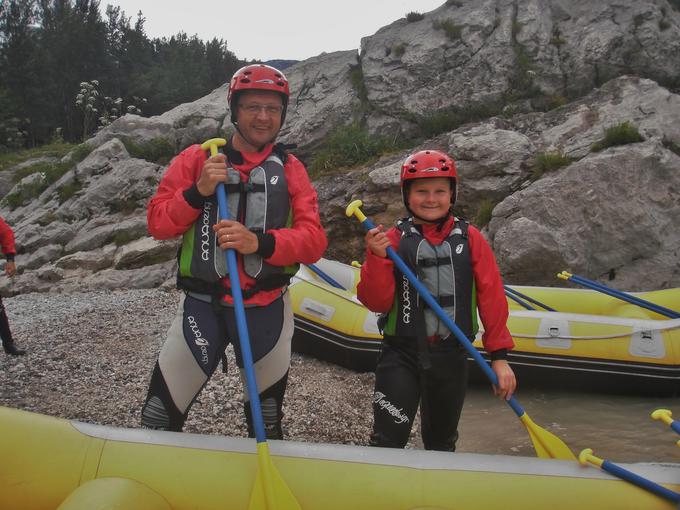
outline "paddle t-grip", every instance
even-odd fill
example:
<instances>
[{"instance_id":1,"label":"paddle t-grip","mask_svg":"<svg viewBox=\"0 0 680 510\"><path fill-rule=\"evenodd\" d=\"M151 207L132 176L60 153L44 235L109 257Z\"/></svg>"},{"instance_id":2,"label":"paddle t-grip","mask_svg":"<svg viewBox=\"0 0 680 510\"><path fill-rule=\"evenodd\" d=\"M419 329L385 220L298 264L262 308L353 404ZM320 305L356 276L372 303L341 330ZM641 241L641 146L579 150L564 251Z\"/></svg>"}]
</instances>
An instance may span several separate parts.
<instances>
[{"instance_id":1,"label":"paddle t-grip","mask_svg":"<svg viewBox=\"0 0 680 510\"><path fill-rule=\"evenodd\" d=\"M218 154L218 148L227 145L227 140L223 138L213 138L206 141L201 144L201 149L205 151L206 150L210 150L211 156L214 156Z\"/></svg>"},{"instance_id":2,"label":"paddle t-grip","mask_svg":"<svg viewBox=\"0 0 680 510\"><path fill-rule=\"evenodd\" d=\"M368 228L374 228L371 221L367 219L367 218L361 210L360 208L364 203L360 200L353 200L347 207L345 212L347 217L356 216L360 223L366 224L367 220L371 226Z\"/></svg>"},{"instance_id":3,"label":"paddle t-grip","mask_svg":"<svg viewBox=\"0 0 680 510\"><path fill-rule=\"evenodd\" d=\"M655 420L661 420L667 425L674 431L680 435L680 422L672 419L672 412L667 409L657 409L651 413L651 417ZM678 441L676 445L680 446L680 441Z\"/></svg>"}]
</instances>

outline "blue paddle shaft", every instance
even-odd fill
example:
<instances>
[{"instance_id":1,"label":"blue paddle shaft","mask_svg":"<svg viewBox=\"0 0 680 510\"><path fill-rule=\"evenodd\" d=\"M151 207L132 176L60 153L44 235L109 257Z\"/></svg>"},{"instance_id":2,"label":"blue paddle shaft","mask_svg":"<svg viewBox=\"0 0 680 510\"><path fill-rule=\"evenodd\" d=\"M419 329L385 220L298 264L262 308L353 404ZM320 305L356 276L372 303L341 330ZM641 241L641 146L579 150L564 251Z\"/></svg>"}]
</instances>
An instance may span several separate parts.
<instances>
[{"instance_id":1,"label":"blue paddle shaft","mask_svg":"<svg viewBox=\"0 0 680 510\"><path fill-rule=\"evenodd\" d=\"M609 461L605 460L601 464L602 469L620 478L667 499L676 503L680 503L680 494L679 494L625 469Z\"/></svg>"},{"instance_id":2,"label":"blue paddle shaft","mask_svg":"<svg viewBox=\"0 0 680 510\"><path fill-rule=\"evenodd\" d=\"M226 249L226 258L230 281L239 340L244 368L251 411L257 442L262 443L266 440L259 396L253 365L252 353L251 349L241 289L235 250ZM229 219L226 190L223 183L219 183L216 189L220 218Z\"/></svg>"},{"instance_id":3,"label":"blue paddle shaft","mask_svg":"<svg viewBox=\"0 0 680 510\"><path fill-rule=\"evenodd\" d=\"M535 308L534 308L527 303L523 301L520 297L516 296L510 291L506 288L505 293L506 296L511 299L518 303L521 306L528 310L535 310Z\"/></svg>"},{"instance_id":4,"label":"blue paddle shaft","mask_svg":"<svg viewBox=\"0 0 680 510\"><path fill-rule=\"evenodd\" d=\"M518 297L538 306L539 306L548 311L556 311L556 310L516 290L508 286L504 286L506 292L509 292Z\"/></svg>"},{"instance_id":5,"label":"blue paddle shaft","mask_svg":"<svg viewBox=\"0 0 680 510\"><path fill-rule=\"evenodd\" d=\"M498 386L498 379L496 375L481 355L464 334L445 312L418 278L391 247L387 247L387 254L397 267L402 273L416 289L419 294L425 301L430 308L436 313L438 317L456 337L484 372L488 378L494 385ZM507 402L519 418L526 413L513 396ZM376 227L371 220L367 218L362 223L367 231Z\"/></svg>"},{"instance_id":6,"label":"blue paddle shaft","mask_svg":"<svg viewBox=\"0 0 680 510\"><path fill-rule=\"evenodd\" d=\"M673 420L670 424L671 429L677 433L680 434L680 422Z\"/></svg>"},{"instance_id":7,"label":"blue paddle shaft","mask_svg":"<svg viewBox=\"0 0 680 510\"><path fill-rule=\"evenodd\" d=\"M606 286L592 280L576 275L571 275L568 279L573 282L622 300L650 310L667 317L672 318L680 318L680 313L653 303Z\"/></svg>"},{"instance_id":8,"label":"blue paddle shaft","mask_svg":"<svg viewBox=\"0 0 680 510\"><path fill-rule=\"evenodd\" d=\"M322 270L314 264L307 264L307 267L329 284L334 287L339 289L346 290L343 286Z\"/></svg>"}]
</instances>

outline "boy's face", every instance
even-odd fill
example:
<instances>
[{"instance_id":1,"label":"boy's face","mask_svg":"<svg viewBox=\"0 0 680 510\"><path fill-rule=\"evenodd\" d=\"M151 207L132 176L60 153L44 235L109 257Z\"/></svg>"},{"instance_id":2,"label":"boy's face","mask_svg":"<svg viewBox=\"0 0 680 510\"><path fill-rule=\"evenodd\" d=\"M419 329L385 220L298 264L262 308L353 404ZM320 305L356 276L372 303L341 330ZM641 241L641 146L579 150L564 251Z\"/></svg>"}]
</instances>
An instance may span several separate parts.
<instances>
[{"instance_id":1,"label":"boy's face","mask_svg":"<svg viewBox=\"0 0 680 510\"><path fill-rule=\"evenodd\" d=\"M412 212L418 217L427 222L435 222L445 216L448 212L451 204L452 192L450 179L445 177L418 179L412 181L408 195L408 204Z\"/></svg>"}]
</instances>

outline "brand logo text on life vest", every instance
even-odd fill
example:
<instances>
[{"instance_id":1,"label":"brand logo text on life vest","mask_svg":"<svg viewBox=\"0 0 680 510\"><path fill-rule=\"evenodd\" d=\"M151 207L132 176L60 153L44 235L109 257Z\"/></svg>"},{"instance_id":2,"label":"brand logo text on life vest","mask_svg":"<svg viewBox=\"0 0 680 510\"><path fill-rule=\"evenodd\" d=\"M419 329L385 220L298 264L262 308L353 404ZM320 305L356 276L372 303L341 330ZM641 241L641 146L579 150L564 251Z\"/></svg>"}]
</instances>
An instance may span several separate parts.
<instances>
[{"instance_id":1,"label":"brand logo text on life vest","mask_svg":"<svg viewBox=\"0 0 680 510\"><path fill-rule=\"evenodd\" d=\"M201 256L202 260L207 261L209 260L210 248L210 213L212 206L212 202L206 202L204 206L202 219L201 234Z\"/></svg>"},{"instance_id":2,"label":"brand logo text on life vest","mask_svg":"<svg viewBox=\"0 0 680 510\"><path fill-rule=\"evenodd\" d=\"M402 304L403 302L402 311L402 320L404 324L410 324L410 314L411 308L410 295L410 291L408 279L402 275Z\"/></svg>"}]
</instances>

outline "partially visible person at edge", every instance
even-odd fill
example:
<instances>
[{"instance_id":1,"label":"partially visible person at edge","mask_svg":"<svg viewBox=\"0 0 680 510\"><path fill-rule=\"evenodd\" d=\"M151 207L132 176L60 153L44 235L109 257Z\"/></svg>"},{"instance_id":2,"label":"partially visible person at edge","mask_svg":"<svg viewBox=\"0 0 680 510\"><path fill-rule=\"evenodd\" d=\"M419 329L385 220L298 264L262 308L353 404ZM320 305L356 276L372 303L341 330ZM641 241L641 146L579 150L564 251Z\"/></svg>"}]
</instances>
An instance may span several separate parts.
<instances>
[{"instance_id":1,"label":"partially visible person at edge","mask_svg":"<svg viewBox=\"0 0 680 510\"><path fill-rule=\"evenodd\" d=\"M283 73L271 67L257 64L241 68L232 76L227 97L235 132L221 154L210 157L198 144L185 149L170 164L148 206L147 216L149 232L159 240L184 235L179 254L178 287L184 291L175 320L172 324L153 371L147 397L142 410L142 425L150 428L181 431L192 403L215 370L229 342L233 345L241 373L243 368L224 249L233 249L237 251L238 267L266 435L270 439L282 439L282 407L290 363L293 328L293 312L287 286L299 263L313 263L321 257L328 243L320 221L316 192L311 184L303 164L280 144L274 142L285 119L289 98L289 84ZM218 220L215 191L218 183L227 183L230 217L238 220ZM247 393L244 387L244 409L249 435L255 437Z\"/></svg>"},{"instance_id":2,"label":"partially visible person at edge","mask_svg":"<svg viewBox=\"0 0 680 510\"><path fill-rule=\"evenodd\" d=\"M373 401L374 423L370 441L373 446L403 448L407 443L419 402L421 409L421 431L424 447L429 450L454 451L458 435L458 424L466 392L468 372L467 352L445 325L418 295L416 290L387 257L386 250L390 245L418 277L448 315L472 342L477 332L477 308L484 326L483 343L492 360L491 364L500 384L493 389L500 398L509 399L517 386L515 376L506 359L507 351L515 346L506 325L508 309L501 277L491 248L476 228L452 214L458 187L458 179L454 161L445 153L426 149L408 156L402 166L400 178L403 202L409 215L386 232L381 224L365 235L367 251L358 288L358 297L371 311L383 313L379 321L384 335L377 366Z\"/></svg>"},{"instance_id":3,"label":"partially visible person at edge","mask_svg":"<svg viewBox=\"0 0 680 510\"><path fill-rule=\"evenodd\" d=\"M3 255L6 257L6 262L4 267L5 273L8 277L13 277L16 273L15 254L16 256L15 241L15 237L12 230L2 217L0 219L0 244ZM18 349L13 338L5 308L1 296L0 298L0 336L5 353L9 355L25 355L25 350Z\"/></svg>"}]
</instances>

